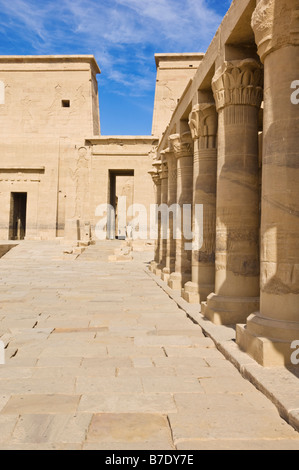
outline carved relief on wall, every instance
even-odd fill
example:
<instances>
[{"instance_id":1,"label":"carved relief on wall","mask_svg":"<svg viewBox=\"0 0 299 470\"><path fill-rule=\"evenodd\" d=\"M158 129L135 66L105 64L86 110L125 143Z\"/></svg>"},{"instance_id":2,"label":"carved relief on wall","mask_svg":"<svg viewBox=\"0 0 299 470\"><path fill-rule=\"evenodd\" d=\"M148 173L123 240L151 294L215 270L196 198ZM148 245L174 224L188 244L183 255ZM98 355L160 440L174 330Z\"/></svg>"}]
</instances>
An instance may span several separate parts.
<instances>
[{"instance_id":1,"label":"carved relief on wall","mask_svg":"<svg viewBox=\"0 0 299 470\"><path fill-rule=\"evenodd\" d=\"M80 85L77 89L74 98L71 103L71 115L78 114L82 111L82 109L86 103L86 99L83 85Z\"/></svg>"},{"instance_id":2,"label":"carved relief on wall","mask_svg":"<svg viewBox=\"0 0 299 470\"><path fill-rule=\"evenodd\" d=\"M88 209L89 205L89 159L87 154L87 150L84 146L78 149L78 155L75 170L70 170L71 177L74 183L75 189L75 204L73 217L80 220L84 221L88 221L89 219Z\"/></svg>"},{"instance_id":3,"label":"carved relief on wall","mask_svg":"<svg viewBox=\"0 0 299 470\"><path fill-rule=\"evenodd\" d=\"M7 114L11 104L11 90L10 92L11 87L3 81L0 81L0 115L5 115Z\"/></svg>"},{"instance_id":4,"label":"carved relief on wall","mask_svg":"<svg viewBox=\"0 0 299 470\"><path fill-rule=\"evenodd\" d=\"M62 88L60 84L57 84L54 91L54 98L52 102L48 111L48 116L51 117L57 114L58 108L59 110L61 106L62 96Z\"/></svg>"},{"instance_id":5,"label":"carved relief on wall","mask_svg":"<svg viewBox=\"0 0 299 470\"><path fill-rule=\"evenodd\" d=\"M21 101L21 121L24 133L28 133L37 132L34 116L33 106L32 101L28 95L23 99Z\"/></svg>"},{"instance_id":6,"label":"carved relief on wall","mask_svg":"<svg viewBox=\"0 0 299 470\"><path fill-rule=\"evenodd\" d=\"M148 154L148 155L151 161L152 160L157 160L158 158L157 154L157 150L158 146L154 146L154 144L151 148L151 149Z\"/></svg>"}]
</instances>

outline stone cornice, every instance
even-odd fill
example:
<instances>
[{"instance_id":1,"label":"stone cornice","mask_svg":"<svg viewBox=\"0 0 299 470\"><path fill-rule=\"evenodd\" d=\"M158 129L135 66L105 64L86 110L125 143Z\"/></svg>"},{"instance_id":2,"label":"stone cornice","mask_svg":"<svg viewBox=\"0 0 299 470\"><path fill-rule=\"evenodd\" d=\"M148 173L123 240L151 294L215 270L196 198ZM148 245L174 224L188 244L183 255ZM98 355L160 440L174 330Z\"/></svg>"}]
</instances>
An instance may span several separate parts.
<instances>
[{"instance_id":1,"label":"stone cornice","mask_svg":"<svg viewBox=\"0 0 299 470\"><path fill-rule=\"evenodd\" d=\"M216 107L214 103L202 103L194 106L189 116L189 125L191 133L193 140L201 139L202 147L209 148L209 138L217 136L218 122L218 116L216 111Z\"/></svg>"},{"instance_id":2,"label":"stone cornice","mask_svg":"<svg viewBox=\"0 0 299 470\"><path fill-rule=\"evenodd\" d=\"M212 87L216 104L217 110L219 110L227 106L248 105L260 108L263 97L263 69L260 63L253 59L246 59L241 61L237 61L225 62L223 66L217 70L212 82Z\"/></svg>"},{"instance_id":3,"label":"stone cornice","mask_svg":"<svg viewBox=\"0 0 299 470\"><path fill-rule=\"evenodd\" d=\"M256 42L258 46L258 52L263 63L268 54L272 52L288 45L299 45L299 0L259 0L256 8L252 16L252 20L251 24L255 35Z\"/></svg>"},{"instance_id":4,"label":"stone cornice","mask_svg":"<svg viewBox=\"0 0 299 470\"><path fill-rule=\"evenodd\" d=\"M174 154L176 158L178 158L189 157L193 155L193 144L192 137L190 132L185 132L187 133L179 134L174 134L169 137L170 149L174 151Z\"/></svg>"}]
</instances>

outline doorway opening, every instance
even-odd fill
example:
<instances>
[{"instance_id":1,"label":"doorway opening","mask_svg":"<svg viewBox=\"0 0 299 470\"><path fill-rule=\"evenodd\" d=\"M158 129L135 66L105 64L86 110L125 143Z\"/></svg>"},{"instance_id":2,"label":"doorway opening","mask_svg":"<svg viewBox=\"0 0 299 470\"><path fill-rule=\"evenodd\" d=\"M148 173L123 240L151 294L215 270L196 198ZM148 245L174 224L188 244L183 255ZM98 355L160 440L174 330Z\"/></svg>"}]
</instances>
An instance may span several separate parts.
<instances>
[{"instance_id":1,"label":"doorway opening","mask_svg":"<svg viewBox=\"0 0 299 470\"><path fill-rule=\"evenodd\" d=\"M128 237L130 237L130 220L132 217L128 218L127 213L128 208L134 203L134 170L109 170L109 203L114 209L114 213L115 217L111 216L109 221L108 219L107 230L107 237L110 239L115 239L124 240Z\"/></svg>"},{"instance_id":2,"label":"doorway opening","mask_svg":"<svg viewBox=\"0 0 299 470\"><path fill-rule=\"evenodd\" d=\"M10 215L9 234L9 240L24 240L26 233L26 226L27 204L27 193L13 192L11 195Z\"/></svg>"}]
</instances>

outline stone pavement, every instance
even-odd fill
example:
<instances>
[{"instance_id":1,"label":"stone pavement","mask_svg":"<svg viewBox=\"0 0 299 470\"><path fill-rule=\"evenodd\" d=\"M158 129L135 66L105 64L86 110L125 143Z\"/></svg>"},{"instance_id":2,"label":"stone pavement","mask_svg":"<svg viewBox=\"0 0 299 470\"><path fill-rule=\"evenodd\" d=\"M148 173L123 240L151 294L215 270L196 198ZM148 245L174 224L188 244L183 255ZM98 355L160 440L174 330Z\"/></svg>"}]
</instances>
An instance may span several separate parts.
<instances>
[{"instance_id":1,"label":"stone pavement","mask_svg":"<svg viewBox=\"0 0 299 470\"><path fill-rule=\"evenodd\" d=\"M213 341L206 336L145 272L146 263L152 258L151 253L135 253L133 262L108 263L107 259L120 242L102 242L90 247L78 258L61 254L64 248L57 243L41 242L23 242L0 259L0 338L6 345L6 364L0 366L0 449L57 449L162 450L231 449L299 449L299 434L280 417L274 405L241 376L231 363L216 349Z\"/></svg>"}]
</instances>

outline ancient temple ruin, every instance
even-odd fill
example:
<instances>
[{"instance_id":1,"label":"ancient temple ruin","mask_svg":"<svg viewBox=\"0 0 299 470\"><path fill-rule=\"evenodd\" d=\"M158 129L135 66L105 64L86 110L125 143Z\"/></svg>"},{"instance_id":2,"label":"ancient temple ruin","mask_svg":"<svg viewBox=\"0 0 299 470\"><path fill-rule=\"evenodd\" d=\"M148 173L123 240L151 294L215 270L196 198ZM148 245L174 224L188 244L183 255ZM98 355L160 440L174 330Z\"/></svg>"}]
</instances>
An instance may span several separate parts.
<instances>
[{"instance_id":1,"label":"ancient temple ruin","mask_svg":"<svg viewBox=\"0 0 299 470\"><path fill-rule=\"evenodd\" d=\"M0 240L59 240L88 242L95 237L98 204L107 203L113 207L117 216L119 197L126 195L127 201L141 205L149 212L151 204L183 207L190 204L193 208L193 229L195 206L203 206L203 243L186 250L187 237L174 238L173 213L169 214L168 237L162 237L161 222L155 247L155 259L149 268L188 302L200 305L202 313L215 324L236 325L238 346L264 366L289 365L291 343L299 338L299 182L298 157L299 137L298 98L299 76L299 0L234 0L206 53L156 54L157 79L152 136L101 136L96 75L101 72L93 56L0 56L0 133L1 137L0 192ZM128 219L118 231L107 220L107 238L126 238Z\"/></svg>"}]
</instances>

